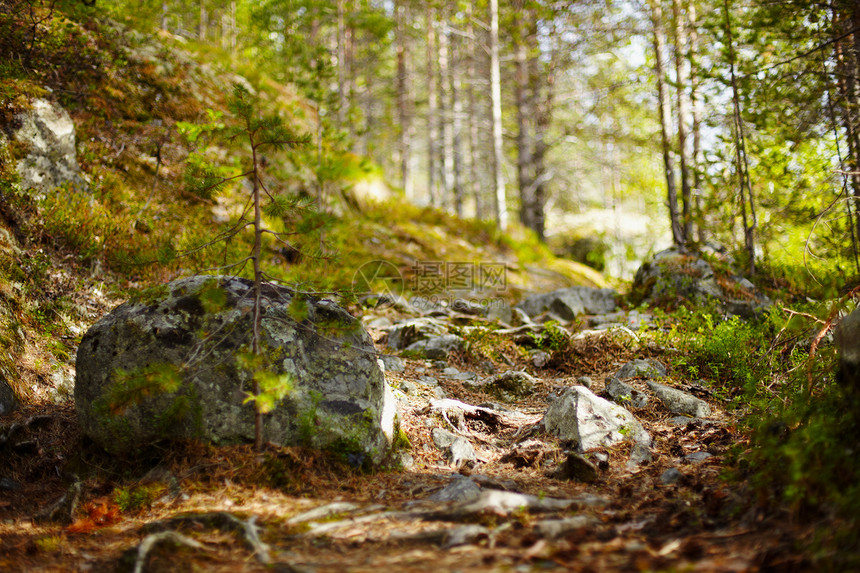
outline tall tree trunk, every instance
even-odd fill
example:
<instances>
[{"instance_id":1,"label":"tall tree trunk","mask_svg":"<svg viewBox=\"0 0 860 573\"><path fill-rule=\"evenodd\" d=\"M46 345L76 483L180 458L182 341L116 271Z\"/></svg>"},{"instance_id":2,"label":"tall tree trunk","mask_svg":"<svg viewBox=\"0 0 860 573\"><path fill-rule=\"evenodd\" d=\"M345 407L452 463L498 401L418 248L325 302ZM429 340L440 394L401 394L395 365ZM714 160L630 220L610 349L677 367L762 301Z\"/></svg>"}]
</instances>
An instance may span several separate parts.
<instances>
[{"instance_id":1,"label":"tall tree trunk","mask_svg":"<svg viewBox=\"0 0 860 573\"><path fill-rule=\"evenodd\" d=\"M436 205L438 200L436 189L438 184L437 178L438 134L438 121L436 75L434 63L436 59L436 35L435 10L433 6L433 0L426 0L427 41L426 46L426 67L428 102L427 119L427 130L428 140L427 144L428 166L428 197L430 205Z\"/></svg>"},{"instance_id":2,"label":"tall tree trunk","mask_svg":"<svg viewBox=\"0 0 860 573\"><path fill-rule=\"evenodd\" d=\"M697 240L703 245L707 238L705 226L703 206L701 131L703 108L703 103L700 91L700 83L698 61L697 57L699 48L698 27L695 2L689 2L688 9L689 51L692 118L693 151L692 156L693 188L694 204L697 234Z\"/></svg>"},{"instance_id":3,"label":"tall tree trunk","mask_svg":"<svg viewBox=\"0 0 860 573\"><path fill-rule=\"evenodd\" d=\"M686 92L687 76L685 52L687 44L682 11L681 0L672 0L673 22L673 36L675 47L674 58L676 74L676 90L678 117L679 166L680 170L682 209L682 219L685 243L692 239L693 233L692 208L692 196L689 169L689 153L687 140L688 110L688 97Z\"/></svg>"},{"instance_id":4,"label":"tall tree trunk","mask_svg":"<svg viewBox=\"0 0 860 573\"><path fill-rule=\"evenodd\" d=\"M438 36L439 44L438 54L439 76L438 83L441 130L442 136L442 170L441 179L443 183L443 199L440 204L449 209L452 203L454 183L454 150L453 133L451 117L452 113L449 65L449 53L450 29L446 20L446 10L443 10L439 17L443 27Z\"/></svg>"},{"instance_id":5,"label":"tall tree trunk","mask_svg":"<svg viewBox=\"0 0 860 573\"><path fill-rule=\"evenodd\" d=\"M397 83L397 100L398 118L400 126L399 139L399 152L401 185L407 198L413 198L414 193L412 175L412 140L414 136L414 129L410 104L412 97L410 88L411 84L407 60L408 54L408 38L406 34L407 9L404 0L399 0L395 8L396 26Z\"/></svg>"},{"instance_id":6,"label":"tall tree trunk","mask_svg":"<svg viewBox=\"0 0 860 573\"><path fill-rule=\"evenodd\" d=\"M451 127L453 134L453 191L454 211L458 217L463 217L463 159L464 155L462 131L463 107L461 96L462 91L460 67L460 63L456 55L460 52L458 48L460 43L456 36L450 36L449 41L449 67L451 99Z\"/></svg>"},{"instance_id":7,"label":"tall tree trunk","mask_svg":"<svg viewBox=\"0 0 860 573\"><path fill-rule=\"evenodd\" d=\"M732 25L729 4L729 0L724 0L725 19L730 70L734 119L734 126L736 137L736 145L737 167L739 179L741 206L745 245L749 259L749 275L754 275L756 270L755 249L755 232L757 225L754 197L749 179L748 165L745 146L745 139L741 112L739 92L735 70L735 55L734 51ZM749 217L747 213L747 200L749 205Z\"/></svg>"},{"instance_id":8,"label":"tall tree trunk","mask_svg":"<svg viewBox=\"0 0 860 573\"><path fill-rule=\"evenodd\" d=\"M199 11L198 34L198 39L203 42L206 38L208 29L208 17L206 8L204 0L199 0Z\"/></svg>"},{"instance_id":9,"label":"tall tree trunk","mask_svg":"<svg viewBox=\"0 0 860 573\"><path fill-rule=\"evenodd\" d=\"M345 9L345 0L337 0L337 71L338 93L338 112L337 116L338 128L343 128L346 122L348 108L346 70L346 32Z\"/></svg>"},{"instance_id":10,"label":"tall tree trunk","mask_svg":"<svg viewBox=\"0 0 860 573\"><path fill-rule=\"evenodd\" d=\"M479 43L475 35L475 31L472 19L472 3L468 2L466 9L466 31L470 46L467 62L468 92L468 100L469 152L467 156L470 189L474 201L475 217L480 220L486 217L484 206L482 187L478 172L478 167L480 159L480 143L478 119L480 115L476 95L475 81L476 77L476 64L479 52Z\"/></svg>"},{"instance_id":11,"label":"tall tree trunk","mask_svg":"<svg viewBox=\"0 0 860 573\"><path fill-rule=\"evenodd\" d=\"M534 116L531 108L532 98L530 91L531 86L529 68L528 47L526 46L527 36L524 25L515 34L515 62L516 66L515 87L515 94L517 125L517 175L520 198L520 210L519 215L521 223L528 228L533 228L534 192L533 161L533 141L530 124L533 120Z\"/></svg>"},{"instance_id":12,"label":"tall tree trunk","mask_svg":"<svg viewBox=\"0 0 860 573\"><path fill-rule=\"evenodd\" d=\"M536 54L531 58L532 66L532 78L535 114L535 130L533 160L534 184L535 189L533 199L532 228L540 240L545 240L545 232L546 204L548 195L547 190L551 175L546 166L546 155L549 149L546 137L551 124L555 102L555 74L558 67L559 52L554 43L550 49L549 60L543 74L540 73L541 67L540 55ZM540 95L540 86L544 87L543 96Z\"/></svg>"},{"instance_id":13,"label":"tall tree trunk","mask_svg":"<svg viewBox=\"0 0 860 573\"><path fill-rule=\"evenodd\" d=\"M493 156L495 191L495 212L497 225L502 230L506 230L508 223L505 186L503 170L503 143L502 122L499 51L499 25L498 0L489 0L490 10L490 78L492 109Z\"/></svg>"},{"instance_id":14,"label":"tall tree trunk","mask_svg":"<svg viewBox=\"0 0 860 573\"><path fill-rule=\"evenodd\" d=\"M671 150L669 139L669 127L671 123L671 111L666 92L666 83L663 63L665 42L663 31L661 0L649 0L651 9L651 16L653 31L653 44L655 52L655 70L658 92L659 117L661 128L661 143L667 187L667 197L673 241L676 246L683 247L684 243L683 231L678 210L678 202L674 170L672 163Z\"/></svg>"}]
</instances>

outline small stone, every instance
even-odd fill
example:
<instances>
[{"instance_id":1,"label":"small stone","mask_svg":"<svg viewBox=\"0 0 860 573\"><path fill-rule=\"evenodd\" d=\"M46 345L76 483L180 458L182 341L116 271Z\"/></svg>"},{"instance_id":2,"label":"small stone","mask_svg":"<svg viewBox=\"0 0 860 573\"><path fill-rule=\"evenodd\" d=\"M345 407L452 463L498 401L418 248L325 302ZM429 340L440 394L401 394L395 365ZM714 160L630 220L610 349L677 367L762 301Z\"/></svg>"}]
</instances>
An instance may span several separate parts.
<instances>
[{"instance_id":1,"label":"small stone","mask_svg":"<svg viewBox=\"0 0 860 573\"><path fill-rule=\"evenodd\" d=\"M660 480L663 485L672 485L678 482L682 476L681 472L675 468L669 468L660 475Z\"/></svg>"},{"instance_id":2,"label":"small stone","mask_svg":"<svg viewBox=\"0 0 860 573\"><path fill-rule=\"evenodd\" d=\"M698 419L687 416L676 416L671 418L667 422L668 424L674 426L686 426Z\"/></svg>"},{"instance_id":3,"label":"small stone","mask_svg":"<svg viewBox=\"0 0 860 573\"><path fill-rule=\"evenodd\" d=\"M423 385L428 386L434 386L432 387L438 386L438 381L436 378L429 376L420 376L417 381Z\"/></svg>"},{"instance_id":4,"label":"small stone","mask_svg":"<svg viewBox=\"0 0 860 573\"><path fill-rule=\"evenodd\" d=\"M478 379L478 374L471 372L460 372L452 376L453 379L461 381L474 381Z\"/></svg>"},{"instance_id":5,"label":"small stone","mask_svg":"<svg viewBox=\"0 0 860 573\"><path fill-rule=\"evenodd\" d=\"M706 460L714 456L710 453L705 451L697 451L684 456L683 460L690 463L698 463Z\"/></svg>"},{"instance_id":6,"label":"small stone","mask_svg":"<svg viewBox=\"0 0 860 573\"><path fill-rule=\"evenodd\" d=\"M635 408L643 408L647 406L648 402L648 398L646 394L635 389L617 378L613 377L609 378L605 386L605 393L617 403L626 406L631 406Z\"/></svg>"},{"instance_id":7,"label":"small stone","mask_svg":"<svg viewBox=\"0 0 860 573\"><path fill-rule=\"evenodd\" d=\"M680 390L661 384L650 381L647 382L649 388L661 401L668 410L675 414L681 414L696 417L707 417L712 413L708 403L689 394Z\"/></svg>"},{"instance_id":8,"label":"small stone","mask_svg":"<svg viewBox=\"0 0 860 573\"><path fill-rule=\"evenodd\" d=\"M649 359L636 359L627 363L616 373L615 377L621 380L637 377L649 379L658 378L664 378L667 374L667 370L665 366L657 360Z\"/></svg>"},{"instance_id":9,"label":"small stone","mask_svg":"<svg viewBox=\"0 0 860 573\"><path fill-rule=\"evenodd\" d=\"M453 465L458 468L465 466L472 467L477 460L477 456L471 443L465 438L458 436L454 440L449 449L449 454Z\"/></svg>"},{"instance_id":10,"label":"small stone","mask_svg":"<svg viewBox=\"0 0 860 573\"><path fill-rule=\"evenodd\" d=\"M4 477L0 477L0 490L12 491L19 490L22 488L20 483L10 478Z\"/></svg>"},{"instance_id":11,"label":"small stone","mask_svg":"<svg viewBox=\"0 0 860 573\"><path fill-rule=\"evenodd\" d=\"M405 369L405 364L403 360L399 357L391 355L383 355L379 358L381 358L386 372L403 372Z\"/></svg>"},{"instance_id":12,"label":"small stone","mask_svg":"<svg viewBox=\"0 0 860 573\"><path fill-rule=\"evenodd\" d=\"M467 503L477 500L481 493L481 487L469 477L455 477L451 483L435 493L428 497L429 500L443 502L448 502L452 501L456 502Z\"/></svg>"},{"instance_id":13,"label":"small stone","mask_svg":"<svg viewBox=\"0 0 860 573\"><path fill-rule=\"evenodd\" d=\"M631 451L630 457L627 463L627 468L634 468L642 464L648 463L652 461L653 457L651 450L647 447L641 444L635 444Z\"/></svg>"},{"instance_id":14,"label":"small stone","mask_svg":"<svg viewBox=\"0 0 860 573\"><path fill-rule=\"evenodd\" d=\"M581 376L576 379L577 384L586 387L586 388L591 389L593 385L593 379L587 376Z\"/></svg>"},{"instance_id":15,"label":"small stone","mask_svg":"<svg viewBox=\"0 0 860 573\"><path fill-rule=\"evenodd\" d=\"M453 377L459 373L459 369L452 367L446 367L442 370L442 374L449 377Z\"/></svg>"},{"instance_id":16,"label":"small stone","mask_svg":"<svg viewBox=\"0 0 860 573\"><path fill-rule=\"evenodd\" d=\"M539 350L531 353L531 358L533 365L537 368L542 368L548 363L550 359L550 355L546 352Z\"/></svg>"},{"instance_id":17,"label":"small stone","mask_svg":"<svg viewBox=\"0 0 860 573\"><path fill-rule=\"evenodd\" d=\"M517 399L525 397L533 393L535 385L537 381L534 377L523 371L510 370L501 374L493 376L483 384L482 389L492 395L504 401L513 401Z\"/></svg>"},{"instance_id":18,"label":"small stone","mask_svg":"<svg viewBox=\"0 0 860 573\"><path fill-rule=\"evenodd\" d=\"M404 380L399 382L399 388L404 394L412 396L418 396L419 392L418 386L413 382L408 380Z\"/></svg>"},{"instance_id":19,"label":"small stone","mask_svg":"<svg viewBox=\"0 0 860 573\"><path fill-rule=\"evenodd\" d=\"M431 438L436 447L443 451L450 448L457 436L450 432L441 428L434 428L431 432Z\"/></svg>"}]
</instances>

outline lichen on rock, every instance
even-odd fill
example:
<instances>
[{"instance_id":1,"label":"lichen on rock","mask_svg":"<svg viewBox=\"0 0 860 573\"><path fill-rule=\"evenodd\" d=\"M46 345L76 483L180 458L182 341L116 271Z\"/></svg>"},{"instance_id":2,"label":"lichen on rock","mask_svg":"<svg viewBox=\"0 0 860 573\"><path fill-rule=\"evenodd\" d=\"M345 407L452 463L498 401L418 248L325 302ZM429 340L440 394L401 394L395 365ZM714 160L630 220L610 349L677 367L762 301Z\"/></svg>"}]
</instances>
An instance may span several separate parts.
<instances>
[{"instance_id":1,"label":"lichen on rock","mask_svg":"<svg viewBox=\"0 0 860 573\"><path fill-rule=\"evenodd\" d=\"M249 399L253 377L261 371L290 381L291 389L264 418L264 440L279 444L355 450L355 454L379 462L387 452L396 430L395 402L376 358L372 342L358 321L333 302L298 295L286 287L265 283L262 295L262 355L250 361L253 308L253 284L249 280L231 277L196 276L176 281L125 302L95 324L84 337L77 354L76 408L83 432L110 452L124 455L163 439L196 438L218 444L252 441L254 428L254 405Z\"/></svg>"}]
</instances>

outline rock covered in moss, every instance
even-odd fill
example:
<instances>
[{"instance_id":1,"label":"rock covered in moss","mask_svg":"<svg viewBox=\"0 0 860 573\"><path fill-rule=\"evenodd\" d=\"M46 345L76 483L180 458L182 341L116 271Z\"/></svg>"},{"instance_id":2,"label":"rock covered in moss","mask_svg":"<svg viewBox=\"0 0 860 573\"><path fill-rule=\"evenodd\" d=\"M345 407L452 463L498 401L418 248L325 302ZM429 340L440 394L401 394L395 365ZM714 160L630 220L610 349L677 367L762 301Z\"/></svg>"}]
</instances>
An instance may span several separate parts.
<instances>
[{"instance_id":1,"label":"rock covered in moss","mask_svg":"<svg viewBox=\"0 0 860 573\"><path fill-rule=\"evenodd\" d=\"M271 391L273 409L264 416L264 439L279 444L341 449L377 460L386 453L394 432L395 419L394 400L375 355L371 339L358 321L333 302L302 296L285 287L268 284L262 290L261 354L255 358L251 351L254 290L250 280L228 277L197 276L181 279L122 304L90 328L77 352L76 409L83 432L110 452L127 454L165 438L199 438L216 444L252 441L254 433L254 404L248 400L254 376ZM279 400L275 388L284 390L283 381L291 387Z\"/></svg>"},{"instance_id":2,"label":"rock covered in moss","mask_svg":"<svg viewBox=\"0 0 860 573\"><path fill-rule=\"evenodd\" d=\"M18 162L17 167L23 189L34 188L40 191L46 191L65 184L69 184L78 189L86 188L76 156L75 135L75 126L67 111L60 106L44 99L34 99L30 108L16 116L17 127L12 134L13 139L26 146L27 156Z\"/></svg>"},{"instance_id":3,"label":"rock covered in moss","mask_svg":"<svg viewBox=\"0 0 860 573\"><path fill-rule=\"evenodd\" d=\"M676 247L655 254L651 261L645 262L636 273L631 293L631 300L636 303L644 302L654 305L661 305L683 303L695 305L705 304L712 300L717 302L727 314L748 317L756 315L771 305L772 301L745 278L731 274L720 275L719 281L710 263L696 255L679 251Z\"/></svg>"}]
</instances>

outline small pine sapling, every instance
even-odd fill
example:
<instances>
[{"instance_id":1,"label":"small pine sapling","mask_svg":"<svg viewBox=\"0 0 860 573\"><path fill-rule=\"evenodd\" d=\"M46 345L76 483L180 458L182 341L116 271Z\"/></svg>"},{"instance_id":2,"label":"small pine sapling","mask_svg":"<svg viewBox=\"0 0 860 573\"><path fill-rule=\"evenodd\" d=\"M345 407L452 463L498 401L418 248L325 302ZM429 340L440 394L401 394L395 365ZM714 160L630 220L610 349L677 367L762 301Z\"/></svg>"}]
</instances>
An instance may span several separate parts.
<instances>
[{"instance_id":1,"label":"small pine sapling","mask_svg":"<svg viewBox=\"0 0 860 573\"><path fill-rule=\"evenodd\" d=\"M243 362L256 370L262 350L261 337L262 315L261 301L263 288L269 277L263 270L261 262L264 237L268 237L288 248L293 248L286 238L296 232L279 232L265 226L263 216L283 217L297 210L309 207L311 200L293 197L274 192L264 183L262 152L301 148L308 145L311 140L309 135L300 134L289 128L278 114L260 115L259 101L246 87L236 84L227 104L230 115L225 124L218 124L230 140L244 142L249 152L247 167L237 174L227 175L207 164L197 156L189 164L186 173L186 182L190 191L198 197L210 199L224 186L233 181L246 180L251 183L250 198L236 223L207 243L194 249L196 251L223 242L227 242L248 228L253 230L253 246L249 255L240 260L212 270L230 269L237 274L250 262L253 270L253 324L250 357L243 358ZM255 403L255 432L254 443L257 450L262 448L262 418L289 389L289 384L279 375L276 380L258 370L253 376L252 393L247 400Z\"/></svg>"}]
</instances>

